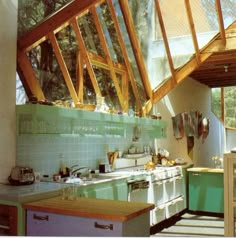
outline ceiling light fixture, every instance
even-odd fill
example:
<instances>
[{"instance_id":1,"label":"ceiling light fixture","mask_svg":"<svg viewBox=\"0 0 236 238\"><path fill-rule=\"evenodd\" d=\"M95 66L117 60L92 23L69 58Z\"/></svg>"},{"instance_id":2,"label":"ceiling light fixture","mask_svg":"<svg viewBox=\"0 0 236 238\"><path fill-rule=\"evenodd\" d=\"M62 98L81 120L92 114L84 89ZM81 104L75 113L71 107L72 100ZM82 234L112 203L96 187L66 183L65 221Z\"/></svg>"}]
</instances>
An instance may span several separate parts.
<instances>
[{"instance_id":1,"label":"ceiling light fixture","mask_svg":"<svg viewBox=\"0 0 236 238\"><path fill-rule=\"evenodd\" d=\"M228 72L229 66L229 64L225 65L224 66L224 71L227 72Z\"/></svg>"}]
</instances>

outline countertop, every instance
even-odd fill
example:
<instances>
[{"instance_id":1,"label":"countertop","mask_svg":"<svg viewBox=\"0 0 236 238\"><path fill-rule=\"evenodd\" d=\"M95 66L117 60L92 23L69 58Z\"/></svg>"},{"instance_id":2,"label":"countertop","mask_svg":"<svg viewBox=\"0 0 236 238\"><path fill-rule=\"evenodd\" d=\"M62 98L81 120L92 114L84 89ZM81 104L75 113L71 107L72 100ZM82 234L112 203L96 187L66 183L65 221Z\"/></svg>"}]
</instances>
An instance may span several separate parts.
<instances>
[{"instance_id":1,"label":"countertop","mask_svg":"<svg viewBox=\"0 0 236 238\"><path fill-rule=\"evenodd\" d=\"M61 184L56 183L38 182L40 183L35 183L30 185L16 186L1 184L0 185L0 200L4 200L16 202L23 202L32 201L36 199L42 199L49 196L58 196L60 193L62 186Z\"/></svg>"},{"instance_id":2,"label":"countertop","mask_svg":"<svg viewBox=\"0 0 236 238\"><path fill-rule=\"evenodd\" d=\"M59 196L63 187L73 185L70 183L60 183L49 181L42 181L44 182L39 182L29 185L13 186L9 184L0 184L0 200L4 200L14 202L18 202L22 203L52 197ZM88 186L102 183L113 180L117 180L126 178L128 177L123 175L115 176L109 176L109 174L105 174L103 175L104 179L98 181L96 180L81 184L80 186Z\"/></svg>"},{"instance_id":3,"label":"countertop","mask_svg":"<svg viewBox=\"0 0 236 238\"><path fill-rule=\"evenodd\" d=\"M224 169L222 168L215 168L199 167L193 167L188 169L187 170L187 171L194 172L204 172L219 173L224 173Z\"/></svg>"},{"instance_id":4,"label":"countertop","mask_svg":"<svg viewBox=\"0 0 236 238\"><path fill-rule=\"evenodd\" d=\"M124 201L112 200L89 198L79 198L73 201L68 200L64 200L60 197L55 197L53 198L45 199L33 202L23 204L23 207L27 209L46 212L67 215L79 216L84 217L103 219L117 221L125 221L133 218L144 213L148 212L154 208L154 204L135 202L129 203L131 202Z\"/></svg>"},{"instance_id":5,"label":"countertop","mask_svg":"<svg viewBox=\"0 0 236 238\"><path fill-rule=\"evenodd\" d=\"M3 200L13 202L18 202L23 203L51 197L59 196L61 190L63 186L71 186L71 184L66 184L51 182L38 182L40 183L35 183L30 185L16 186L9 185L5 184L0 184L0 200ZM103 174L104 178L106 176L111 178L109 178L98 181L92 181L87 183L89 184L84 184L81 186L87 186L104 182L106 182L109 180L115 180L127 178L139 174L139 172L137 171L123 170L117 170L111 173ZM112 176L110 175L114 175L114 177ZM186 166L181 166L184 167Z\"/></svg>"}]
</instances>

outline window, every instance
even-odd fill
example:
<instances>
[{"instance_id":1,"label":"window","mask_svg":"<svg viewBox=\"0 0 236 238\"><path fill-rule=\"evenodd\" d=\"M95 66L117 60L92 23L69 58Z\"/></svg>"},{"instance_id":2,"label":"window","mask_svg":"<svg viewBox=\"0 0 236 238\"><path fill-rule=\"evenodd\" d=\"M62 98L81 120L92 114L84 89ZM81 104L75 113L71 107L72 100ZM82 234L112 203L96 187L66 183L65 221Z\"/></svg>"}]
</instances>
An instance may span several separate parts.
<instances>
[{"instance_id":1,"label":"window","mask_svg":"<svg viewBox=\"0 0 236 238\"><path fill-rule=\"evenodd\" d=\"M234 128L236 128L236 86L231 86L233 87L215 88L211 89L212 95L212 103L211 108L212 106L212 111L218 118L224 122L225 127Z\"/></svg>"},{"instance_id":2,"label":"window","mask_svg":"<svg viewBox=\"0 0 236 238\"><path fill-rule=\"evenodd\" d=\"M212 111L218 118L222 120L222 107L221 92L221 88L213 88L211 91L211 105Z\"/></svg>"},{"instance_id":3,"label":"window","mask_svg":"<svg viewBox=\"0 0 236 238\"><path fill-rule=\"evenodd\" d=\"M236 87L225 87L224 90L224 104L225 110L224 114L225 118L225 127L231 127L236 128Z\"/></svg>"}]
</instances>

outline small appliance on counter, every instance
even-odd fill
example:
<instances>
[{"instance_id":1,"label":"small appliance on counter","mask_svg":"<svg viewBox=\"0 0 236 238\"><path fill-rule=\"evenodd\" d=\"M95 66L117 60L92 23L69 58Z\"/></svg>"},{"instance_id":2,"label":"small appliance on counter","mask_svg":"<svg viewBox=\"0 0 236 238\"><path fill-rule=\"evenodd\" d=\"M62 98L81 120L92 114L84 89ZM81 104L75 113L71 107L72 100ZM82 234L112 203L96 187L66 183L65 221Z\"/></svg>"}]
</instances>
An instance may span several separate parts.
<instances>
[{"instance_id":1,"label":"small appliance on counter","mask_svg":"<svg viewBox=\"0 0 236 238\"><path fill-rule=\"evenodd\" d=\"M105 163L100 163L99 166L99 172L102 173L108 173L114 171L115 167L115 162L119 154L118 150L113 152L107 152L108 163L104 162Z\"/></svg>"},{"instance_id":2,"label":"small appliance on counter","mask_svg":"<svg viewBox=\"0 0 236 238\"><path fill-rule=\"evenodd\" d=\"M11 185L17 185L15 186L22 185L26 185L33 184L35 180L35 176L32 168L26 167L17 166L13 168L12 168L10 176L8 177L8 181L9 181Z\"/></svg>"},{"instance_id":3,"label":"small appliance on counter","mask_svg":"<svg viewBox=\"0 0 236 238\"><path fill-rule=\"evenodd\" d=\"M107 163L102 163L104 164L99 164L99 172L102 173L107 173L112 172L112 165Z\"/></svg>"}]
</instances>

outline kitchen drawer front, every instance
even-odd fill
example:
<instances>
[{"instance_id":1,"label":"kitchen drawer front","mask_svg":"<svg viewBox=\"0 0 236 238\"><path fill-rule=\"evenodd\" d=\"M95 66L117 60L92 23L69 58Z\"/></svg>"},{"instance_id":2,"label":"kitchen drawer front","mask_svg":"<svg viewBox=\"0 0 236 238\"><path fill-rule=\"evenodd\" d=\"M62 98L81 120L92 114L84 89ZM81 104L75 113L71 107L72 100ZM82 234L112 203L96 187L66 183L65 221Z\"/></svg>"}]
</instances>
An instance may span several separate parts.
<instances>
[{"instance_id":1,"label":"kitchen drawer front","mask_svg":"<svg viewBox=\"0 0 236 238\"><path fill-rule=\"evenodd\" d=\"M89 218L56 214L27 210L27 223L26 232L27 236L111 236L122 236L122 223L118 222Z\"/></svg>"},{"instance_id":2,"label":"kitchen drawer front","mask_svg":"<svg viewBox=\"0 0 236 238\"><path fill-rule=\"evenodd\" d=\"M184 197L182 196L178 198L171 201L172 202L167 203L165 208L166 212L166 218L169 218L175 215L184 210Z\"/></svg>"},{"instance_id":3,"label":"kitchen drawer front","mask_svg":"<svg viewBox=\"0 0 236 238\"><path fill-rule=\"evenodd\" d=\"M151 212L151 226L156 225L157 223L161 223L160 222L165 220L166 219L165 212L165 205L160 205L162 206L157 207L153 210Z\"/></svg>"},{"instance_id":4,"label":"kitchen drawer front","mask_svg":"<svg viewBox=\"0 0 236 238\"><path fill-rule=\"evenodd\" d=\"M26 235L29 236L73 236L77 236L110 237L114 237L129 236L136 237L140 236L142 237L150 235L150 216L149 212L139 215L133 218L123 222L117 221L112 221L100 219L80 217L78 216L73 216L43 212L37 211L27 210L27 214Z\"/></svg>"},{"instance_id":5,"label":"kitchen drawer front","mask_svg":"<svg viewBox=\"0 0 236 238\"><path fill-rule=\"evenodd\" d=\"M164 187L164 183L161 181L159 182L157 182L153 183L153 189L152 194L153 192L154 202L156 206L157 206L166 202L167 202L166 199ZM152 202L151 200L150 202Z\"/></svg>"}]
</instances>

